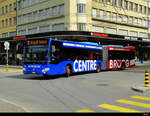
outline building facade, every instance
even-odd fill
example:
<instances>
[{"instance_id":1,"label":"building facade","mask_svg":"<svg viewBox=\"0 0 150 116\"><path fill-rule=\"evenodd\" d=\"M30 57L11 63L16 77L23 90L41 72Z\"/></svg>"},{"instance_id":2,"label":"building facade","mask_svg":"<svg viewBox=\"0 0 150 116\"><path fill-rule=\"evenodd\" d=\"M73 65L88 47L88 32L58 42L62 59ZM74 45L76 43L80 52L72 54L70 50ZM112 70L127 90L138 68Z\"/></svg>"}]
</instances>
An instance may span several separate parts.
<instances>
[{"instance_id":1,"label":"building facade","mask_svg":"<svg viewBox=\"0 0 150 116\"><path fill-rule=\"evenodd\" d=\"M58 37L58 35L62 35L59 39L69 39L71 40L76 39L84 41L95 40L104 45L107 44L134 45L138 48L142 47L143 43L147 41L146 46L150 41L150 8L150 4L149 0L0 0L0 38L4 38L0 40L0 64L5 64L6 58L6 52L4 49L4 41L10 40L11 45L10 46L9 57L10 61L9 64L16 65L22 65L22 56L23 50L24 40L15 40L14 37L15 35L24 37L25 34L27 38L38 36L42 36L45 35L51 37ZM150 59L150 48L146 47L146 48L138 50L138 56L145 57L145 60ZM100 37L100 38L94 36L99 35L104 37L104 38ZM108 38L105 38L106 35L108 35ZM99 34L93 34L94 32Z\"/></svg>"},{"instance_id":2,"label":"building facade","mask_svg":"<svg viewBox=\"0 0 150 116\"><path fill-rule=\"evenodd\" d=\"M23 35L43 32L56 31L86 31L104 33L121 35L139 37L148 38L149 32L150 32L149 27L149 15L150 7L149 9L150 3L146 0L34 0L36 1L30 0L18 0L18 10L17 14L18 18L17 25L17 31L18 35Z\"/></svg>"},{"instance_id":3,"label":"building facade","mask_svg":"<svg viewBox=\"0 0 150 116\"><path fill-rule=\"evenodd\" d=\"M0 0L0 38L3 38L16 36L16 0Z\"/></svg>"}]
</instances>

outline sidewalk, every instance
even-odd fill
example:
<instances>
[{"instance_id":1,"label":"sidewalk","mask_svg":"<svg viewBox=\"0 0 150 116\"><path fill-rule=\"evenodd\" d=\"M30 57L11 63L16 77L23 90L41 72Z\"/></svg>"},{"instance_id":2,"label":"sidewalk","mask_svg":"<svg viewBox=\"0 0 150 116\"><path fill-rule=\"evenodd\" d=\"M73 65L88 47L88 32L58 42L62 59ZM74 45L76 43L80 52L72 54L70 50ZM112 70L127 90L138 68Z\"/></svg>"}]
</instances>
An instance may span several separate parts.
<instances>
[{"instance_id":1,"label":"sidewalk","mask_svg":"<svg viewBox=\"0 0 150 116\"><path fill-rule=\"evenodd\" d=\"M9 65L9 68L22 69L22 66L19 66ZM7 66L4 65L0 65L0 68L5 68Z\"/></svg>"},{"instance_id":2,"label":"sidewalk","mask_svg":"<svg viewBox=\"0 0 150 116\"><path fill-rule=\"evenodd\" d=\"M9 65L8 70L8 72L14 72L19 73L23 72L23 67L21 66L13 66ZM2 71L6 72L6 66L4 65L0 65L0 71Z\"/></svg>"},{"instance_id":3,"label":"sidewalk","mask_svg":"<svg viewBox=\"0 0 150 116\"><path fill-rule=\"evenodd\" d=\"M141 85L135 85L130 88L135 91L144 93L145 92L149 92L150 91L150 87L144 87L142 83ZM143 67L141 66L149 67L150 69L150 61L143 61L143 63L142 63L139 61L135 63L137 67ZM144 70L143 71L144 73ZM147 71L148 71L148 70L147 69Z\"/></svg>"},{"instance_id":4,"label":"sidewalk","mask_svg":"<svg viewBox=\"0 0 150 116\"><path fill-rule=\"evenodd\" d=\"M135 62L136 66L150 66L150 61L143 61L143 63L139 62L141 61L137 61Z\"/></svg>"}]
</instances>

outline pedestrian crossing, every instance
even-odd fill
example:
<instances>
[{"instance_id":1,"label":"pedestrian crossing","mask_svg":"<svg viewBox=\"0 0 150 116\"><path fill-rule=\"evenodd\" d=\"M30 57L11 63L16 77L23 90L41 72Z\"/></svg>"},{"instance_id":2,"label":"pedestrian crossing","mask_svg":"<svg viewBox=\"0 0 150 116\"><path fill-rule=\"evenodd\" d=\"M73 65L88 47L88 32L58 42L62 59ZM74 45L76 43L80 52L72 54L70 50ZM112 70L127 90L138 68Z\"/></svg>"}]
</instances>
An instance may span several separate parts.
<instances>
[{"instance_id":1,"label":"pedestrian crossing","mask_svg":"<svg viewBox=\"0 0 150 116\"><path fill-rule=\"evenodd\" d=\"M141 113L141 111L139 111L135 110L122 107L108 104L101 104L103 105L99 105L98 107L102 108L106 109L105 108L110 110L114 110L120 112L124 112L129 113L127 112L134 113Z\"/></svg>"},{"instance_id":2,"label":"pedestrian crossing","mask_svg":"<svg viewBox=\"0 0 150 116\"><path fill-rule=\"evenodd\" d=\"M126 113L142 113L147 112L142 109L150 109L150 97L142 96L130 96L132 97L128 97L133 100L123 99L119 99L114 102L114 104L101 104L96 107L101 109L101 111L104 109L108 111L112 111ZM74 112L81 113L97 113L100 111L96 111L89 109L82 109ZM134 106L134 109L130 108L127 108L130 106ZM137 109L141 109L144 111L136 110L137 106L139 108ZM123 107L121 106L122 104L123 106ZM142 103L145 102L147 103ZM113 105L116 104L118 105ZM138 99L138 103L137 101ZM119 106L118 104L119 102Z\"/></svg>"}]
</instances>

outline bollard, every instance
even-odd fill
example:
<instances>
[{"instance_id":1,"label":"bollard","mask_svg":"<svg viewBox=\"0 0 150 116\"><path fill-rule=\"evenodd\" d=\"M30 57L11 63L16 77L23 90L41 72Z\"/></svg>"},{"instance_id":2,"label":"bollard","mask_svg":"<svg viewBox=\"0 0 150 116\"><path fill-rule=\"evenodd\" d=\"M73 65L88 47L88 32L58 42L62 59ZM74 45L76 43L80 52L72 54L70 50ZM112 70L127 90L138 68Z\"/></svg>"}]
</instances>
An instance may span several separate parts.
<instances>
[{"instance_id":1,"label":"bollard","mask_svg":"<svg viewBox=\"0 0 150 116\"><path fill-rule=\"evenodd\" d=\"M148 71L145 71L145 87L149 87L149 75Z\"/></svg>"},{"instance_id":2,"label":"bollard","mask_svg":"<svg viewBox=\"0 0 150 116\"><path fill-rule=\"evenodd\" d=\"M6 72L8 72L8 64L6 64Z\"/></svg>"}]
</instances>

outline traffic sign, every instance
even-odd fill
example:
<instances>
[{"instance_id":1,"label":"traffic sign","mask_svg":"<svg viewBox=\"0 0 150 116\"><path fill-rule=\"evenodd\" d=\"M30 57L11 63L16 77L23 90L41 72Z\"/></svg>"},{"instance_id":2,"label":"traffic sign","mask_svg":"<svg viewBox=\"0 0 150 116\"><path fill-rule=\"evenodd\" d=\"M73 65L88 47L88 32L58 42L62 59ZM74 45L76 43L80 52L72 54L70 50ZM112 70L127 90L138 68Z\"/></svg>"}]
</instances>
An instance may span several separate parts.
<instances>
[{"instance_id":1,"label":"traffic sign","mask_svg":"<svg viewBox=\"0 0 150 116\"><path fill-rule=\"evenodd\" d=\"M3 49L8 50L10 49L10 43L6 41L4 42L4 46L5 48Z\"/></svg>"}]
</instances>

